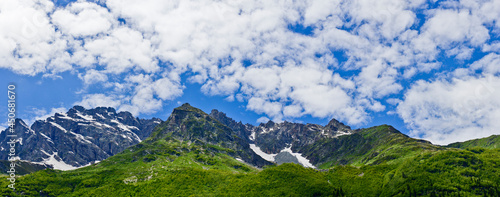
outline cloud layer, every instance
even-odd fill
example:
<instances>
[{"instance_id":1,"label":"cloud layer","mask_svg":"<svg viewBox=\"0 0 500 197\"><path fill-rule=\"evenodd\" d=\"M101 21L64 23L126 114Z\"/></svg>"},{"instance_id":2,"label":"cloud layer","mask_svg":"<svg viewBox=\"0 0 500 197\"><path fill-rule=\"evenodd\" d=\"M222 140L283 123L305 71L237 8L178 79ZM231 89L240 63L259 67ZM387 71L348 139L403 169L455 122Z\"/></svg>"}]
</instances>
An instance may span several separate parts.
<instances>
[{"instance_id":1,"label":"cloud layer","mask_svg":"<svg viewBox=\"0 0 500 197\"><path fill-rule=\"evenodd\" d=\"M18 74L54 76L63 72L71 72L85 83L80 104L89 107L104 105L117 107L137 114L153 112L162 108L164 103L182 96L186 83L200 83L203 94L226 96L227 100L246 103L247 109L260 113L274 120L292 119L309 115L321 118L335 118L353 125L362 125L370 121L372 114L394 110L412 130L411 135L442 143L485 136L496 132L499 106L499 61L500 3L496 1L442 1L438 2L391 0L373 1L362 0L348 1L313 0L309 1L214 1L108 0L97 3L80 0L59 8L47 0L5 0L0 3L0 68L7 68Z\"/></svg>"}]
</instances>

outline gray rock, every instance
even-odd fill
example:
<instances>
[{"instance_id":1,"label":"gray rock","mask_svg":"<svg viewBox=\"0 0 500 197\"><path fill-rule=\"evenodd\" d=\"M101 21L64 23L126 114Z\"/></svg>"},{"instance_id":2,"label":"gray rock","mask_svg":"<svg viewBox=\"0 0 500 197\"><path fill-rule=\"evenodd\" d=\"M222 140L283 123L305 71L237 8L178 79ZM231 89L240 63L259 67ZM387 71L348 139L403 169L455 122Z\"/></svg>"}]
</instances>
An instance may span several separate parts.
<instances>
[{"instance_id":1,"label":"gray rock","mask_svg":"<svg viewBox=\"0 0 500 197\"><path fill-rule=\"evenodd\" d=\"M131 145L135 145L149 136L155 126L162 122L158 118L148 119L141 119L134 117L128 112L121 112L117 113L115 109L107 107L100 107L93 109L86 109L80 106L75 106L66 113L58 113L44 120L38 120L29 127L20 119L16 119L16 125L15 130L22 142L18 144L16 151L21 160L36 162L47 163L51 157L59 162L63 162L74 167L80 167L94 162L103 160L111 156L120 152ZM6 135L7 131L0 132L1 143L0 160L6 160L8 155L6 151L7 141Z\"/></svg>"}]
</instances>

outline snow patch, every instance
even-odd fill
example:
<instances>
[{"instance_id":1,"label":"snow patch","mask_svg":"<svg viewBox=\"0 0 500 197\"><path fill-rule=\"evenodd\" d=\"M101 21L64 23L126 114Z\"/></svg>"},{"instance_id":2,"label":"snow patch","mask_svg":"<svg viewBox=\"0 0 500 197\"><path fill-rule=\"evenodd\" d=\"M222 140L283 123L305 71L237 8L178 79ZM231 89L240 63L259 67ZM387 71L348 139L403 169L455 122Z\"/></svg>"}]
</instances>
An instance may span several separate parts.
<instances>
[{"instance_id":1,"label":"snow patch","mask_svg":"<svg viewBox=\"0 0 500 197\"><path fill-rule=\"evenodd\" d=\"M59 153L55 152L53 153L55 154L49 154L43 150L41 151L43 152L49 156L49 158L44 159L44 161L40 163L49 164L47 165L52 165L54 169L62 170L64 171L69 170L73 170L78 168L65 163L63 160L59 161L54 157Z\"/></svg>"},{"instance_id":2,"label":"snow patch","mask_svg":"<svg viewBox=\"0 0 500 197\"><path fill-rule=\"evenodd\" d=\"M88 140L86 139L85 138L83 135L75 133L71 131L69 132L74 135L75 135L77 140L83 143L88 143L90 144L93 143Z\"/></svg>"},{"instance_id":3,"label":"snow patch","mask_svg":"<svg viewBox=\"0 0 500 197\"><path fill-rule=\"evenodd\" d=\"M353 134L349 132L345 132L337 131L337 134L333 137L337 137L345 135L349 135Z\"/></svg>"},{"instance_id":4,"label":"snow patch","mask_svg":"<svg viewBox=\"0 0 500 197\"><path fill-rule=\"evenodd\" d=\"M105 127L113 129L115 129L115 128L107 124L97 122L93 122L91 123L99 127Z\"/></svg>"},{"instance_id":5,"label":"snow patch","mask_svg":"<svg viewBox=\"0 0 500 197\"><path fill-rule=\"evenodd\" d=\"M90 115L83 115L79 113L77 113L75 114L84 120L89 121L93 121L94 120L92 116Z\"/></svg>"},{"instance_id":6,"label":"snow patch","mask_svg":"<svg viewBox=\"0 0 500 197\"><path fill-rule=\"evenodd\" d=\"M285 148L279 152L287 152L296 157L299 162L302 166L312 168L316 168L308 159L302 156L303 155L299 153L295 153L291 150L291 146L290 146L286 148ZM259 147L254 144L250 144L250 148L258 155L262 157L264 159L271 162L275 162L275 156L278 154L269 154L262 151Z\"/></svg>"},{"instance_id":7,"label":"snow patch","mask_svg":"<svg viewBox=\"0 0 500 197\"><path fill-rule=\"evenodd\" d=\"M131 126L127 126L116 120L111 120L111 122L116 123L119 128L126 131L132 131L128 128Z\"/></svg>"},{"instance_id":8,"label":"snow patch","mask_svg":"<svg viewBox=\"0 0 500 197\"><path fill-rule=\"evenodd\" d=\"M64 132L65 133L69 132L60 125L56 123L52 122L50 122L52 125L58 128Z\"/></svg>"},{"instance_id":9,"label":"snow patch","mask_svg":"<svg viewBox=\"0 0 500 197\"><path fill-rule=\"evenodd\" d=\"M273 162L275 161L275 158L274 157L278 154L269 154L264 152L259 148L261 147L259 147L254 144L250 144L250 148L258 155L262 157L264 159L268 161Z\"/></svg>"},{"instance_id":10,"label":"snow patch","mask_svg":"<svg viewBox=\"0 0 500 197\"><path fill-rule=\"evenodd\" d=\"M105 117L100 114L95 114L98 116L103 119L107 119Z\"/></svg>"},{"instance_id":11,"label":"snow patch","mask_svg":"<svg viewBox=\"0 0 500 197\"><path fill-rule=\"evenodd\" d=\"M250 140L254 141L256 136L256 132L254 131L252 131L251 135L249 137Z\"/></svg>"},{"instance_id":12,"label":"snow patch","mask_svg":"<svg viewBox=\"0 0 500 197\"><path fill-rule=\"evenodd\" d=\"M284 149L279 152L287 152L291 154L296 157L301 164L305 167L313 168L317 168L312 164L311 164L309 160L306 158L301 155L303 154L297 153L292 152L291 147L291 146L289 147Z\"/></svg>"},{"instance_id":13,"label":"snow patch","mask_svg":"<svg viewBox=\"0 0 500 197\"><path fill-rule=\"evenodd\" d=\"M133 136L137 139L135 140L138 140L139 142L143 142L142 141L139 136L135 133L134 132L130 132L132 135Z\"/></svg>"},{"instance_id":14,"label":"snow patch","mask_svg":"<svg viewBox=\"0 0 500 197\"><path fill-rule=\"evenodd\" d=\"M86 123L78 123L78 126L90 126Z\"/></svg>"},{"instance_id":15,"label":"snow patch","mask_svg":"<svg viewBox=\"0 0 500 197\"><path fill-rule=\"evenodd\" d=\"M270 132L274 131L274 127L271 128L261 127L262 128L262 132L260 132L261 134L270 133Z\"/></svg>"},{"instance_id":16,"label":"snow patch","mask_svg":"<svg viewBox=\"0 0 500 197\"><path fill-rule=\"evenodd\" d=\"M13 156L15 157L10 157L9 160L10 160L17 161L15 160L21 161L21 158L18 156Z\"/></svg>"},{"instance_id":17,"label":"snow patch","mask_svg":"<svg viewBox=\"0 0 500 197\"><path fill-rule=\"evenodd\" d=\"M245 163L244 162L241 158L235 158L237 161Z\"/></svg>"},{"instance_id":18,"label":"snow patch","mask_svg":"<svg viewBox=\"0 0 500 197\"><path fill-rule=\"evenodd\" d=\"M29 126L24 123L25 122L20 121L21 125L22 126L28 129L29 133L35 134L35 131L30 128Z\"/></svg>"},{"instance_id":19,"label":"snow patch","mask_svg":"<svg viewBox=\"0 0 500 197\"><path fill-rule=\"evenodd\" d=\"M72 121L76 120L66 115L68 114L65 113L56 113L62 115L57 117L59 118L62 119L72 120Z\"/></svg>"},{"instance_id":20,"label":"snow patch","mask_svg":"<svg viewBox=\"0 0 500 197\"><path fill-rule=\"evenodd\" d=\"M51 138L44 134L40 132L40 133L43 137L47 139L47 141L48 141L54 144L54 143Z\"/></svg>"}]
</instances>

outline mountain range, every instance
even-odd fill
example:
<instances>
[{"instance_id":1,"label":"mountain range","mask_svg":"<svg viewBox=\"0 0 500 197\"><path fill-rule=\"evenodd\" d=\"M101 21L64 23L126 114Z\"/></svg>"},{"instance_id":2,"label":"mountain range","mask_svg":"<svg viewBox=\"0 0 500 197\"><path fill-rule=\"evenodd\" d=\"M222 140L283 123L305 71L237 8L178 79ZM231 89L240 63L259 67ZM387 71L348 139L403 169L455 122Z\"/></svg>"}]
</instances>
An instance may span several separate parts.
<instances>
[{"instance_id":1,"label":"mountain range","mask_svg":"<svg viewBox=\"0 0 500 197\"><path fill-rule=\"evenodd\" d=\"M81 168L65 171L49 169L38 171L19 178L17 191L12 191L5 187L0 191L3 195L10 196L26 195L31 196L114 196L118 195L141 196L354 196L500 196L500 153L498 136L442 146L434 145L428 141L410 138L389 125L354 130L333 118L326 126L286 122L276 123L271 121L254 126L237 122L218 110L213 110L208 114L188 104L173 109L168 119L162 122L158 119L143 120L124 115L130 113L124 112L117 113L111 108L99 108L87 110L77 106L65 114L58 114L43 121L36 121L30 129L17 128L33 133L26 137L39 135L47 140L39 147L51 145L48 139L63 145L52 145L54 149L42 148L41 161L50 161L57 154L63 162ZM90 163L76 161L61 152L66 151L78 152L79 157L84 158L90 154L81 154L77 147L81 146L81 150L92 150L86 140L108 154L97 157ZM95 125L85 133L83 123ZM113 140L121 140L119 144L126 144L120 149ZM0 185L6 186L9 182L0 179ZM102 113L116 114L108 117ZM66 124L55 119L67 120ZM23 147L28 141L23 138ZM69 140L59 141L62 137ZM35 159L37 154L31 153Z\"/></svg>"},{"instance_id":2,"label":"mountain range","mask_svg":"<svg viewBox=\"0 0 500 197\"><path fill-rule=\"evenodd\" d=\"M134 118L130 112L121 112L117 113L115 109L106 107L100 107L93 109L86 109L80 106L75 106L66 113L58 113L44 120L37 120L30 127L21 119L15 119L15 130L18 135L19 148L16 151L21 160L50 165L54 168L64 170L73 169L101 161L122 151L129 146L137 144L148 137L155 126L162 122L159 118L145 119ZM7 132L3 130L0 134L1 143L0 148L0 160L7 160Z\"/></svg>"}]
</instances>

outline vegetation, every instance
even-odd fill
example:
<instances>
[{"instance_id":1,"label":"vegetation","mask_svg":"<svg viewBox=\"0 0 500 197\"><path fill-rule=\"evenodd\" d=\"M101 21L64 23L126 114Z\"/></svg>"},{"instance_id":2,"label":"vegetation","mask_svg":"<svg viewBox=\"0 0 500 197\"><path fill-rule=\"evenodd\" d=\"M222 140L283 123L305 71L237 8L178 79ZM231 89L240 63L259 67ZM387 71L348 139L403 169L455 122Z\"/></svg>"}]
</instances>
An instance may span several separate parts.
<instances>
[{"instance_id":1,"label":"vegetation","mask_svg":"<svg viewBox=\"0 0 500 197\"><path fill-rule=\"evenodd\" d=\"M18 178L15 192L8 188L6 179L0 179L1 187L0 191L3 196L192 196L220 195L243 196L323 196L340 194L340 189L329 183L326 179L325 173L310 169L294 164L285 164L260 170L242 163L223 153L206 152L214 146L206 146L172 140L170 141L158 141L150 146L144 145L137 145L100 163L72 171L44 170Z\"/></svg>"},{"instance_id":2,"label":"vegetation","mask_svg":"<svg viewBox=\"0 0 500 197\"><path fill-rule=\"evenodd\" d=\"M463 150L453 148L426 152L409 156L403 160L367 165L337 165L327 170L318 170L307 168L294 164L286 164L257 169L240 162L223 153L210 152L214 147L172 140L168 141L162 140L149 145L140 144L97 164L72 171L61 171L48 169L19 177L16 184L16 193L7 187L8 182L5 177L0 178L2 196L218 196L222 195L237 196L499 196L500 186L500 149L471 148Z\"/></svg>"},{"instance_id":3,"label":"vegetation","mask_svg":"<svg viewBox=\"0 0 500 197\"><path fill-rule=\"evenodd\" d=\"M372 165L384 163L398 163L408 158L424 152L435 151L445 149L442 147L433 145L429 142L411 138L401 133L392 127L387 125L384 125L356 131L353 135L346 135L335 138L324 139L299 149L303 153L321 168L326 169L338 165L347 165L347 164L359 166L364 165Z\"/></svg>"},{"instance_id":4,"label":"vegetation","mask_svg":"<svg viewBox=\"0 0 500 197\"><path fill-rule=\"evenodd\" d=\"M296 164L268 165L260 169L234 159L246 156L242 145L234 145L240 138L231 134L226 127L186 104L177 109L176 115L158 126L150 138L117 154L99 163L72 171L63 171L48 169L17 177L15 191L7 187L9 183L5 174L0 176L0 195L5 196L205 196L447 196L500 196L500 150L481 140L463 143L458 147L463 149L436 146L426 141L413 139L386 125L360 130L351 135L322 140L300 149L313 163L320 164L318 169L305 168Z\"/></svg>"},{"instance_id":5,"label":"vegetation","mask_svg":"<svg viewBox=\"0 0 500 197\"><path fill-rule=\"evenodd\" d=\"M500 135L492 135L492 136L485 138L470 140L469 141L453 143L447 146L448 147L460 148L465 149L463 148L480 147L489 149L493 149L500 148Z\"/></svg>"}]
</instances>

